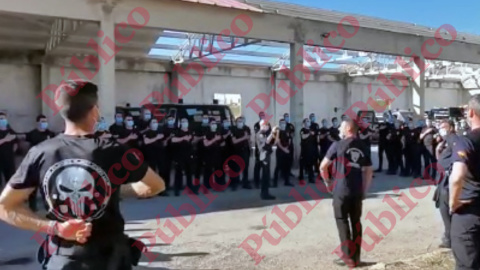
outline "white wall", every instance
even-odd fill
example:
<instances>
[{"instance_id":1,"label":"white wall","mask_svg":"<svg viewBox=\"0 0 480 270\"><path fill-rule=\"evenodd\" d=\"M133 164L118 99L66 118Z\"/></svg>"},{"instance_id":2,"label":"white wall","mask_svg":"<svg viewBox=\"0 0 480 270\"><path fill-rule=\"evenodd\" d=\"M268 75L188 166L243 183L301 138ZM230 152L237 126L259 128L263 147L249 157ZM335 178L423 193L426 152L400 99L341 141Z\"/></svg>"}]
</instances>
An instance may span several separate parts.
<instances>
[{"instance_id":1,"label":"white wall","mask_svg":"<svg viewBox=\"0 0 480 270\"><path fill-rule=\"evenodd\" d=\"M312 112L316 113L317 119L339 117L352 104L357 101L367 102L370 97L380 88L393 98L393 95L387 87L373 77L361 77L349 78L350 82L346 83L344 75L320 74L311 77L310 81L304 85L304 117ZM270 73L267 69L249 68L216 67L204 74L203 78L192 88L184 78L180 77L180 82L191 89L184 98L184 103L212 103L214 93L239 93L242 98L242 112L247 118L247 124L251 125L258 120L257 113L245 106L260 93L269 94L272 88L270 77ZM40 66L5 64L0 64L0 110L9 110L12 126L20 132L24 132L34 127L35 117L42 112L42 104L40 98L36 99L42 88ZM154 91L161 91L168 85L168 81L163 76L168 73L160 70L154 71L132 71L118 70L116 76L116 86L117 92L116 99L112 104L123 105L128 102L135 107ZM437 82L431 82L427 83L426 96L426 110L432 107L453 106L463 104L468 100L469 95L468 91L460 90L459 83ZM286 112L290 112L290 104L279 105L272 97L266 113L274 115L275 122ZM411 86L403 93L394 99L392 109L411 108ZM48 82L58 84L63 78L67 78L71 70L66 67L64 77L60 72L60 67L48 67ZM53 117L50 110L50 122L53 130L61 130L63 126L59 116ZM276 81L278 93L285 98L286 93L277 86L285 77L280 74ZM368 92L368 86L372 82L372 93ZM342 109L335 114L333 107ZM98 83L98 75L92 80ZM81 72L76 71L77 75L82 76Z\"/></svg>"}]
</instances>

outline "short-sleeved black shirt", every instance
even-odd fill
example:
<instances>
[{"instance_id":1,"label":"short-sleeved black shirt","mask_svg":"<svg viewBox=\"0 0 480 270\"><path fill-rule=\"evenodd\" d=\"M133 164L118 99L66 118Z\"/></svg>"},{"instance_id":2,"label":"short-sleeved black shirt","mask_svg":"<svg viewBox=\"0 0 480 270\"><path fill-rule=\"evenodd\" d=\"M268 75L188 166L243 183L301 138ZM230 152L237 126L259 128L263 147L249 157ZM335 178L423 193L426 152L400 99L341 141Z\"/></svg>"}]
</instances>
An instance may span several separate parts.
<instances>
[{"instance_id":1,"label":"short-sleeved black shirt","mask_svg":"<svg viewBox=\"0 0 480 270\"><path fill-rule=\"evenodd\" d=\"M474 200L475 203L480 203L480 133L480 129L475 129L470 132L467 136L459 136L455 143L453 145L453 151L452 158L454 163L459 162L463 163L467 166L468 170L467 176L466 176L460 198L462 200Z\"/></svg>"},{"instance_id":2,"label":"short-sleeved black shirt","mask_svg":"<svg viewBox=\"0 0 480 270\"><path fill-rule=\"evenodd\" d=\"M334 168L332 177L335 182L334 194L340 196L360 196L364 194L363 183L362 167L372 166L371 158L368 154L365 144L358 138L347 138L333 143L327 152L326 157L334 163Z\"/></svg>"},{"instance_id":3,"label":"short-sleeved black shirt","mask_svg":"<svg viewBox=\"0 0 480 270\"><path fill-rule=\"evenodd\" d=\"M317 149L317 145L316 136L311 134L312 130L307 128L303 128L300 130L301 146L302 155L305 156L311 156L315 154L315 149ZM310 136L305 139L301 137L308 134L310 134Z\"/></svg>"},{"instance_id":4,"label":"short-sleeved black shirt","mask_svg":"<svg viewBox=\"0 0 480 270\"><path fill-rule=\"evenodd\" d=\"M112 137L116 138L120 137L119 136L125 128L123 125L113 124L109 127L109 131L112 135Z\"/></svg>"},{"instance_id":5,"label":"short-sleeved black shirt","mask_svg":"<svg viewBox=\"0 0 480 270\"><path fill-rule=\"evenodd\" d=\"M150 158L150 159L158 157L164 150L164 143L165 137L163 138L158 140L150 144L145 144L144 142L143 153L144 153L146 157ZM160 130L156 130L156 131L149 129L143 133L143 139L145 143L145 138L151 139L156 138L158 134L162 134L164 133Z\"/></svg>"},{"instance_id":6,"label":"short-sleeved black shirt","mask_svg":"<svg viewBox=\"0 0 480 270\"><path fill-rule=\"evenodd\" d=\"M245 136L245 134L251 135L249 129L246 129L245 126L241 129L234 127L232 129L232 135L235 139L239 139ZM248 151L250 146L249 141L250 140L246 140L244 141L233 145L234 149L237 153L241 153L245 151Z\"/></svg>"},{"instance_id":7,"label":"short-sleeved black shirt","mask_svg":"<svg viewBox=\"0 0 480 270\"><path fill-rule=\"evenodd\" d=\"M325 138L319 140L319 145L320 143L321 148L328 147L329 145L329 141L327 136L323 137ZM328 135L329 133L329 129L325 127L323 127L319 129L319 135ZM329 149L325 149L326 152Z\"/></svg>"},{"instance_id":8,"label":"short-sleeved black shirt","mask_svg":"<svg viewBox=\"0 0 480 270\"><path fill-rule=\"evenodd\" d=\"M149 121L145 121L141 119L141 120L138 121L137 127L136 127L138 131L142 133L146 131L148 129L149 125Z\"/></svg>"},{"instance_id":9,"label":"short-sleeved black shirt","mask_svg":"<svg viewBox=\"0 0 480 270\"><path fill-rule=\"evenodd\" d=\"M188 141L184 141L173 143L172 144L173 148L174 156L178 161L183 161L189 158L192 154L192 140ZM181 129L177 129L174 133L174 137L180 138L185 136L192 135L192 132L188 131L185 131Z\"/></svg>"},{"instance_id":10,"label":"short-sleeved black shirt","mask_svg":"<svg viewBox=\"0 0 480 270\"><path fill-rule=\"evenodd\" d=\"M339 141L340 139L339 133L340 133L338 128L331 127L329 130L329 133L332 138L336 141Z\"/></svg>"},{"instance_id":11,"label":"short-sleeved black shirt","mask_svg":"<svg viewBox=\"0 0 480 270\"><path fill-rule=\"evenodd\" d=\"M222 143L223 139L221 139L219 140L207 147L205 145L205 149L209 152L206 152L210 155L211 154L215 155L219 154L221 149L220 144ZM211 140L216 136L221 136L220 133L221 132L215 131L216 132L210 131L209 131L205 133L205 138L210 141Z\"/></svg>"},{"instance_id":12,"label":"short-sleeved black shirt","mask_svg":"<svg viewBox=\"0 0 480 270\"><path fill-rule=\"evenodd\" d=\"M118 139L124 139L131 135L131 134L135 134L137 135L137 139L133 139L126 142L126 145L131 148L136 148L138 149L142 144L142 135L139 131L133 128L134 129L129 129L123 128L118 135Z\"/></svg>"},{"instance_id":13,"label":"short-sleeved black shirt","mask_svg":"<svg viewBox=\"0 0 480 270\"><path fill-rule=\"evenodd\" d=\"M135 152L111 140L98 139L94 135L78 136L60 134L54 138L46 141L30 149L20 166L9 182L10 186L15 189L40 188L44 199L49 207L47 217L51 220L63 221L74 218L84 219L92 222L92 233L86 245L78 245L79 252L84 249L110 241L123 234L124 228L124 222L119 205L120 185L141 181L146 174L148 167ZM71 245L77 245L72 241Z\"/></svg>"},{"instance_id":14,"label":"short-sleeved black shirt","mask_svg":"<svg viewBox=\"0 0 480 270\"><path fill-rule=\"evenodd\" d=\"M365 129L359 131L359 133L360 133L364 136L366 136L368 134L373 134L374 131L372 130L370 126L366 128L363 128ZM364 144L368 147L371 146L371 136L368 137L364 139L361 139L363 143L366 143Z\"/></svg>"},{"instance_id":15,"label":"short-sleeved black shirt","mask_svg":"<svg viewBox=\"0 0 480 270\"><path fill-rule=\"evenodd\" d=\"M26 134L26 141L29 142L32 147L35 146L44 141L52 138L55 137L55 134L49 130L41 131L37 129L35 129Z\"/></svg>"},{"instance_id":16,"label":"short-sleeved black shirt","mask_svg":"<svg viewBox=\"0 0 480 270\"><path fill-rule=\"evenodd\" d=\"M279 134L279 142L283 147L288 148L290 146L291 142L291 137L290 133L285 130L286 131L280 131Z\"/></svg>"},{"instance_id":17,"label":"short-sleeved black shirt","mask_svg":"<svg viewBox=\"0 0 480 270\"><path fill-rule=\"evenodd\" d=\"M8 158L9 159L13 158L14 154L14 145L18 143L18 138L16 138L10 142L6 142L0 145L0 159ZM15 135L16 137L16 132L10 128L5 129L7 130L0 130L0 139L4 139L5 138L9 135Z\"/></svg>"},{"instance_id":18,"label":"short-sleeved black shirt","mask_svg":"<svg viewBox=\"0 0 480 270\"><path fill-rule=\"evenodd\" d=\"M318 123L312 122L310 126L310 129L316 132L318 132L320 129L320 127Z\"/></svg>"}]
</instances>

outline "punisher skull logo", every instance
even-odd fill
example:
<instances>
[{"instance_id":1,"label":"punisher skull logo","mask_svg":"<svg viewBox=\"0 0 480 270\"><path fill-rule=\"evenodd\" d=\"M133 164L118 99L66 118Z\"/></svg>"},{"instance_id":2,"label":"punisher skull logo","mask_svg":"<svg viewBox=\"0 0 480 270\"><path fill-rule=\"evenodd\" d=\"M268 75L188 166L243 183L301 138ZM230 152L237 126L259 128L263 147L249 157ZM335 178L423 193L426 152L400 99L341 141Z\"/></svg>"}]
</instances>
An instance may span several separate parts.
<instances>
[{"instance_id":1,"label":"punisher skull logo","mask_svg":"<svg viewBox=\"0 0 480 270\"><path fill-rule=\"evenodd\" d=\"M57 175L57 189L59 193L60 200L64 201L69 200L70 208L74 216L78 217L82 217L85 215L84 210L86 203L86 199L88 198L90 202L93 198L95 182L91 174L85 169L81 167L70 167L65 169Z\"/></svg>"}]
</instances>

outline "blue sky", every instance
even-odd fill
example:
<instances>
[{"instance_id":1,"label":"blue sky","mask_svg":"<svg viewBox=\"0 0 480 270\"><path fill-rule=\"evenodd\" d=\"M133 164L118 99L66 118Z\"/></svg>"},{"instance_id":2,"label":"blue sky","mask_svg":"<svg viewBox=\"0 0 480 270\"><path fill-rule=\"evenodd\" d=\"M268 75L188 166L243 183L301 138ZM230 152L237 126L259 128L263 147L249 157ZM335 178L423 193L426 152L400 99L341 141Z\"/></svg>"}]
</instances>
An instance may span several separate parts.
<instances>
[{"instance_id":1,"label":"blue sky","mask_svg":"<svg viewBox=\"0 0 480 270\"><path fill-rule=\"evenodd\" d=\"M396 21L407 22L437 28L446 23L454 26L458 32L465 32L480 35L480 0L395 0L316 0L274 0L277 1L330 10L382 18Z\"/></svg>"}]
</instances>

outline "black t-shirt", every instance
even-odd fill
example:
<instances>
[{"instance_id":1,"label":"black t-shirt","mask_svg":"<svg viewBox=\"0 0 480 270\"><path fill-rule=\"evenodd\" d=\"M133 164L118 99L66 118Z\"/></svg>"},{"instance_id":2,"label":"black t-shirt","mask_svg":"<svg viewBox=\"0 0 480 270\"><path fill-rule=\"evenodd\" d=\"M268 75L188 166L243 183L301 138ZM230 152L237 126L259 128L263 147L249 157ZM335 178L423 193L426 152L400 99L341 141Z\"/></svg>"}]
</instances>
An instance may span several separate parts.
<instances>
[{"instance_id":1,"label":"black t-shirt","mask_svg":"<svg viewBox=\"0 0 480 270\"><path fill-rule=\"evenodd\" d=\"M0 145L0 159L4 159L6 158L10 159L13 158L14 154L14 145L18 143L18 139L16 136L16 132L11 129L12 128L8 128L5 130L0 130L0 139L3 139L10 135L14 135L16 138L13 140L8 142L4 142L4 143Z\"/></svg>"},{"instance_id":2,"label":"black t-shirt","mask_svg":"<svg viewBox=\"0 0 480 270\"><path fill-rule=\"evenodd\" d=\"M239 139L245 136L245 134L251 135L250 132L251 131L244 126L242 129L238 129L237 127L233 127L232 131L232 135L235 139ZM239 153L250 150L249 149L250 145L249 143L250 139L249 139L236 144L233 145L233 146L236 152Z\"/></svg>"},{"instance_id":3,"label":"black t-shirt","mask_svg":"<svg viewBox=\"0 0 480 270\"><path fill-rule=\"evenodd\" d=\"M112 134L111 136L110 132L106 131L97 131L93 134L97 137L100 137L106 135L105 138L105 139L109 139L112 138Z\"/></svg>"},{"instance_id":4,"label":"black t-shirt","mask_svg":"<svg viewBox=\"0 0 480 270\"><path fill-rule=\"evenodd\" d=\"M329 129L325 127L323 127L319 129L319 135L325 135L325 136L322 140L322 137L319 141L319 145L320 143L321 148L325 148L329 146L330 143L328 139ZM326 152L329 149L325 149Z\"/></svg>"},{"instance_id":5,"label":"black t-shirt","mask_svg":"<svg viewBox=\"0 0 480 270\"><path fill-rule=\"evenodd\" d=\"M192 154L192 139L188 141L175 142L177 143L172 143L173 149L174 155L175 153L175 158L180 161L183 161L189 158ZM185 136L192 135L192 132L189 131L185 131L181 129L175 130L174 137L180 138Z\"/></svg>"},{"instance_id":6,"label":"black t-shirt","mask_svg":"<svg viewBox=\"0 0 480 270\"><path fill-rule=\"evenodd\" d=\"M54 138L46 141L30 149L16 172L8 184L14 189L38 188L42 189L42 196L49 207L47 218L51 220L63 221L74 218L83 219L92 222L92 233L85 246L64 240L69 244L76 246L77 251L81 253L91 247L101 245L123 235L124 227L124 222L119 205L120 185L141 181L146 174L148 167L141 159L141 155L136 154L136 150L132 150L111 140L98 139L94 135L82 136L75 136L60 134Z\"/></svg>"},{"instance_id":7,"label":"black t-shirt","mask_svg":"<svg viewBox=\"0 0 480 270\"><path fill-rule=\"evenodd\" d=\"M207 148L205 145L205 148L207 152L209 155L211 154L215 155L220 153L221 148L220 146L223 140L224 139L220 139L209 146ZM216 132L210 131L209 131L205 133L205 138L210 141L211 140L216 136L221 136L220 133L221 132L215 131Z\"/></svg>"},{"instance_id":8,"label":"black t-shirt","mask_svg":"<svg viewBox=\"0 0 480 270\"><path fill-rule=\"evenodd\" d=\"M307 155L315 153L315 149L317 148L317 144L315 132L313 130L305 128L300 129L301 141L301 147L302 153L303 155ZM307 135L308 133L309 135L310 136L305 139L301 136ZM314 132L314 134L310 134L312 133L312 131Z\"/></svg>"},{"instance_id":9,"label":"black t-shirt","mask_svg":"<svg viewBox=\"0 0 480 270\"><path fill-rule=\"evenodd\" d=\"M338 128L331 127L329 130L329 133L332 138L336 141L339 141L340 139L339 133L340 133Z\"/></svg>"},{"instance_id":10,"label":"black t-shirt","mask_svg":"<svg viewBox=\"0 0 480 270\"><path fill-rule=\"evenodd\" d=\"M332 144L326 154L326 158L334 162L334 168L332 178L337 181L334 188L334 195L341 196L360 196L364 194L363 182L362 167L367 167L372 165L371 158L368 154L367 147L359 138L349 138L347 139L341 140Z\"/></svg>"},{"instance_id":11,"label":"black t-shirt","mask_svg":"<svg viewBox=\"0 0 480 270\"><path fill-rule=\"evenodd\" d=\"M370 127L365 128L363 129L358 132L364 136L365 136L369 134L371 135L366 138L362 139L361 139L364 144L369 147L371 144L371 136L374 132Z\"/></svg>"},{"instance_id":12,"label":"black t-shirt","mask_svg":"<svg viewBox=\"0 0 480 270\"><path fill-rule=\"evenodd\" d=\"M318 132L320 129L320 127L318 123L312 122L310 126L310 129L316 132Z\"/></svg>"},{"instance_id":13,"label":"black t-shirt","mask_svg":"<svg viewBox=\"0 0 480 270\"><path fill-rule=\"evenodd\" d=\"M379 140L381 143L385 143L387 140L387 135L389 134L391 127L391 125L387 123L381 123L379 126Z\"/></svg>"},{"instance_id":14,"label":"black t-shirt","mask_svg":"<svg viewBox=\"0 0 480 270\"><path fill-rule=\"evenodd\" d=\"M55 137L55 134L49 130L41 131L37 129L35 129L26 134L26 141L29 142L32 147L35 146L44 141L52 138Z\"/></svg>"},{"instance_id":15,"label":"black t-shirt","mask_svg":"<svg viewBox=\"0 0 480 270\"><path fill-rule=\"evenodd\" d=\"M122 133L125 128L123 125L112 124L109 128L109 132L112 134L112 137L117 138L118 138L121 133Z\"/></svg>"},{"instance_id":16,"label":"black t-shirt","mask_svg":"<svg viewBox=\"0 0 480 270\"><path fill-rule=\"evenodd\" d=\"M138 149L142 144L142 137L140 133L140 132L135 129L129 129L123 128L118 135L118 139L124 139L133 134L137 135L137 137L136 139L132 139L128 141L125 143L128 147L132 148L136 148Z\"/></svg>"},{"instance_id":17,"label":"black t-shirt","mask_svg":"<svg viewBox=\"0 0 480 270\"><path fill-rule=\"evenodd\" d=\"M283 130L279 131L279 143L284 147L288 149L291 143L291 136L289 132L285 130L286 131L281 131Z\"/></svg>"},{"instance_id":18,"label":"black t-shirt","mask_svg":"<svg viewBox=\"0 0 480 270\"><path fill-rule=\"evenodd\" d=\"M137 128L138 131L142 133L146 131L149 127L149 121L139 120L136 128Z\"/></svg>"},{"instance_id":19,"label":"black t-shirt","mask_svg":"<svg viewBox=\"0 0 480 270\"><path fill-rule=\"evenodd\" d=\"M159 130L156 131L149 129L143 133L143 140L144 142L143 153L149 158L159 157L157 156L163 151L164 147L164 143L165 137L161 139L159 139L154 142L150 144L145 144L145 138L151 139L155 138L159 134L163 134L163 132Z\"/></svg>"},{"instance_id":20,"label":"black t-shirt","mask_svg":"<svg viewBox=\"0 0 480 270\"><path fill-rule=\"evenodd\" d=\"M468 136L459 136L455 143L453 145L453 163L458 162L463 163L467 166L468 170L467 175L464 181L463 188L460 196L460 200L472 200L476 203L480 203L480 133L480 129L476 129L469 132Z\"/></svg>"}]
</instances>

